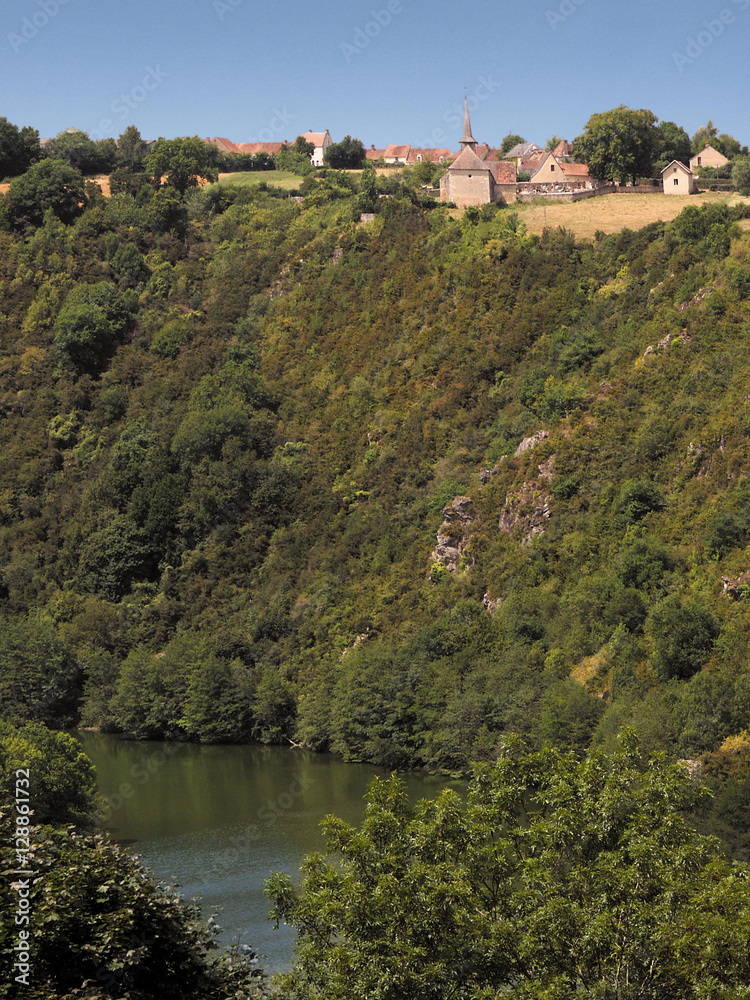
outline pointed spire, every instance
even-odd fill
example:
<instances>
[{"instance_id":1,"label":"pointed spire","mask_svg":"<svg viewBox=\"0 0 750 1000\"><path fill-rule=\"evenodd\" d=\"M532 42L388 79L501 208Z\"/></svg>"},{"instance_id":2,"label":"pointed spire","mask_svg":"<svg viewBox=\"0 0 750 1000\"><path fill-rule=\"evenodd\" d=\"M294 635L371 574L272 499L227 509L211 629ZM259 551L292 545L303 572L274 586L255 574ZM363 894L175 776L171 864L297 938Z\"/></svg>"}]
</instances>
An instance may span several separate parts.
<instances>
[{"instance_id":1,"label":"pointed spire","mask_svg":"<svg viewBox=\"0 0 750 1000\"><path fill-rule=\"evenodd\" d=\"M465 97L464 131L463 136L459 142L462 148L470 148L473 150L477 148L477 143L472 134L471 127L468 105L468 100L465 95Z\"/></svg>"}]
</instances>

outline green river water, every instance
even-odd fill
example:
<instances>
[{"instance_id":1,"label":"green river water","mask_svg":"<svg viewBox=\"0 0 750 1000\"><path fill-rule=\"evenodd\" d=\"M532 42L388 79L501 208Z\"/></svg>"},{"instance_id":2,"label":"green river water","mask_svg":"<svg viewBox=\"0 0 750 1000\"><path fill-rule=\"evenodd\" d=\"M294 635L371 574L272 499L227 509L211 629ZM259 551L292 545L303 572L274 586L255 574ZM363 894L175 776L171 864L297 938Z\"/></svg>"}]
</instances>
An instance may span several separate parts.
<instances>
[{"instance_id":1,"label":"green river water","mask_svg":"<svg viewBox=\"0 0 750 1000\"><path fill-rule=\"evenodd\" d=\"M115 839L135 853L159 881L177 885L185 898L199 900L206 917L214 912L222 929L221 942L246 944L257 953L261 967L271 974L291 965L295 934L289 927L274 928L267 918L268 905L262 884L272 870L285 871L295 876L304 854L325 849L319 821L330 812L358 824L364 815L364 794L374 776L388 773L372 766L345 763L336 757L280 747L242 746L213 746L137 742L86 732L76 734L96 768L100 792L106 801L106 825ZM412 799L435 795L448 783L443 779L418 773L405 776Z\"/></svg>"}]
</instances>

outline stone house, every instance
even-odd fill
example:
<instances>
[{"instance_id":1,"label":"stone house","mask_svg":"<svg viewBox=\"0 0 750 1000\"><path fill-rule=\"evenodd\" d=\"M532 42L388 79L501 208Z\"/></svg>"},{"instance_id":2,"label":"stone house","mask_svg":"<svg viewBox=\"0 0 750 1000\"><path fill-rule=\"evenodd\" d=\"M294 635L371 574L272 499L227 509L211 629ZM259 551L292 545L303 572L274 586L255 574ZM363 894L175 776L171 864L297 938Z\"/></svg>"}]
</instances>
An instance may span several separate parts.
<instances>
[{"instance_id":1,"label":"stone house","mask_svg":"<svg viewBox=\"0 0 750 1000\"><path fill-rule=\"evenodd\" d=\"M705 146L697 155L690 157L690 168L694 171L700 167L716 169L729 163L729 159L707 142Z\"/></svg>"},{"instance_id":2,"label":"stone house","mask_svg":"<svg viewBox=\"0 0 750 1000\"><path fill-rule=\"evenodd\" d=\"M662 170L663 194L676 195L692 194L697 190L693 170L678 161L674 160Z\"/></svg>"},{"instance_id":3,"label":"stone house","mask_svg":"<svg viewBox=\"0 0 750 1000\"><path fill-rule=\"evenodd\" d=\"M410 147L406 160L407 165L414 165L424 161L428 161L441 164L450 159L452 155L450 150L446 148L426 148Z\"/></svg>"},{"instance_id":4,"label":"stone house","mask_svg":"<svg viewBox=\"0 0 750 1000\"><path fill-rule=\"evenodd\" d=\"M524 143L522 144L517 144L504 154L503 159L515 160L517 168L521 169L521 161L533 159L544 153L543 149L535 143Z\"/></svg>"},{"instance_id":5,"label":"stone house","mask_svg":"<svg viewBox=\"0 0 750 1000\"><path fill-rule=\"evenodd\" d=\"M556 156L554 152L548 152L540 159L537 167L531 177L531 182L535 184L543 183L563 186L567 189L585 188L591 186L591 180L587 165L561 159Z\"/></svg>"},{"instance_id":6,"label":"stone house","mask_svg":"<svg viewBox=\"0 0 750 1000\"><path fill-rule=\"evenodd\" d=\"M390 165L399 164L406 165L411 146L408 144L396 145L398 144L390 144L385 148L384 157L385 163Z\"/></svg>"}]
</instances>

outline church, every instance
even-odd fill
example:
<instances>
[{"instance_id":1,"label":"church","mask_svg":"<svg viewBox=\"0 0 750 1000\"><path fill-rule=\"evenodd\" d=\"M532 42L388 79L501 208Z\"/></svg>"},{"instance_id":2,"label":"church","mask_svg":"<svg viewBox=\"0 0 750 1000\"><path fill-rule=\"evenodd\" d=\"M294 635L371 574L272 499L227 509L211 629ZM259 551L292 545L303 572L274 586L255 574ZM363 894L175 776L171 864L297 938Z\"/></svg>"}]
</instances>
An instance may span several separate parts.
<instances>
[{"instance_id":1,"label":"church","mask_svg":"<svg viewBox=\"0 0 750 1000\"><path fill-rule=\"evenodd\" d=\"M478 144L472 134L467 98L465 98L464 131L460 141L461 151L440 180L440 195L442 200L452 202L459 207L483 205L495 202L508 203L516 200L516 166L513 161L499 160L494 152L486 147L481 148L482 156L478 155Z\"/></svg>"}]
</instances>

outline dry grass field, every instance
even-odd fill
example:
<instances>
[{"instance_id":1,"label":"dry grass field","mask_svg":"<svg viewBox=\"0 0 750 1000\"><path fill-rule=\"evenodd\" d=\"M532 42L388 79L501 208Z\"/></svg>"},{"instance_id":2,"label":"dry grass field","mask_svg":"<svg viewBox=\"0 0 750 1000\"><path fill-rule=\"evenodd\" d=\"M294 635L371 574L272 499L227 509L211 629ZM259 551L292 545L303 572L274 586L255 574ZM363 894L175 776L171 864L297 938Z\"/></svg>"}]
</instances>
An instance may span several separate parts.
<instances>
[{"instance_id":1,"label":"dry grass field","mask_svg":"<svg viewBox=\"0 0 750 1000\"><path fill-rule=\"evenodd\" d=\"M688 205L698 206L722 202L733 204L739 201L750 202L733 193L715 192L705 192L691 196L676 196L660 194L610 194L574 203L562 204L542 200L529 204L512 206L512 210L517 212L530 233L540 234L545 227L560 227L572 231L578 239L593 239L597 230L609 234L627 228L635 230L657 221L671 221ZM750 228L750 220L742 220L741 226L746 229Z\"/></svg>"}]
</instances>

